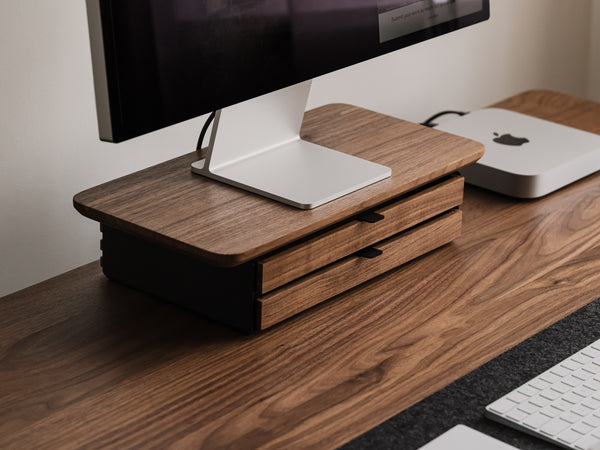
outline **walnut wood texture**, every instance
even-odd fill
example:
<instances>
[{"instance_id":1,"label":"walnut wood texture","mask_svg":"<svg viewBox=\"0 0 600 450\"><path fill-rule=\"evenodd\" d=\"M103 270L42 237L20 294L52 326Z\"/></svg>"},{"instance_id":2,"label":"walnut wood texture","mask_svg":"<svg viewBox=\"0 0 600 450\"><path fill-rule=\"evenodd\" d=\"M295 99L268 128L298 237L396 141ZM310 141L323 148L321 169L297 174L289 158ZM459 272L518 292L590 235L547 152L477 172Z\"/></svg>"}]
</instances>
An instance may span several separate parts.
<instances>
[{"instance_id":1,"label":"walnut wood texture","mask_svg":"<svg viewBox=\"0 0 600 450\"><path fill-rule=\"evenodd\" d=\"M492 106L516 111L525 114L531 115L543 119L556 122L586 131L600 134L600 122L597 115L598 103L596 102L562 94L558 96L551 91L541 90L531 90L502 101Z\"/></svg>"},{"instance_id":2,"label":"walnut wood texture","mask_svg":"<svg viewBox=\"0 0 600 450\"><path fill-rule=\"evenodd\" d=\"M458 176L454 176L446 180L374 210L385 218L372 224L358 219L351 220L290 247L257 261L259 276L260 294L266 293L326 265L444 212L460 205L463 199L464 179Z\"/></svg>"},{"instance_id":3,"label":"walnut wood texture","mask_svg":"<svg viewBox=\"0 0 600 450\"><path fill-rule=\"evenodd\" d=\"M600 174L595 174L537 201L519 201L467 186L465 193L462 236L448 245L257 335L245 336L111 282L102 275L96 263L0 299L0 448L130 447L219 448L333 448L362 433L598 297L600 293ZM533 112L550 104L561 111L577 111L572 98L546 92L523 95ZM600 124L600 105L595 104L582 116L582 123Z\"/></svg>"},{"instance_id":4,"label":"walnut wood texture","mask_svg":"<svg viewBox=\"0 0 600 450\"><path fill-rule=\"evenodd\" d=\"M462 212L457 210L450 212L374 245L382 254L372 259L354 255L349 256L277 290L258 300L261 306L260 319L261 329L265 329L310 307L344 292L372 278L452 241L460 235Z\"/></svg>"},{"instance_id":5,"label":"walnut wood texture","mask_svg":"<svg viewBox=\"0 0 600 450\"><path fill-rule=\"evenodd\" d=\"M191 173L189 164L199 158L195 152L80 193L73 198L76 209L84 215L114 228L196 255L213 264L231 266L246 262L439 178L480 158L484 152L481 144L432 129L352 106L339 104L326 106L307 112L302 130L305 139L385 165L393 169L391 177L312 210L306 211L294 208Z\"/></svg>"}]
</instances>

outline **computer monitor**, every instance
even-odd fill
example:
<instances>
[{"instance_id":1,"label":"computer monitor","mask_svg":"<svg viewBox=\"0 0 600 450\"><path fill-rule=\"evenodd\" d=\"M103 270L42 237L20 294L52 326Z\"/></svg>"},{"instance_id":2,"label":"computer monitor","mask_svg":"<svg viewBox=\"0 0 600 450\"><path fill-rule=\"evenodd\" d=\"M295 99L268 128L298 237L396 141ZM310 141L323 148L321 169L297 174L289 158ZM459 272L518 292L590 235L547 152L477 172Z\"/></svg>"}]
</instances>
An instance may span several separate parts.
<instances>
[{"instance_id":1,"label":"computer monitor","mask_svg":"<svg viewBox=\"0 0 600 450\"><path fill-rule=\"evenodd\" d=\"M192 165L192 171L266 196L300 208L312 208L390 176L390 168L301 140L299 132L312 79L322 75L487 19L489 15L489 0L87 0L100 139L119 142L211 112L216 112L206 158Z\"/></svg>"}]
</instances>

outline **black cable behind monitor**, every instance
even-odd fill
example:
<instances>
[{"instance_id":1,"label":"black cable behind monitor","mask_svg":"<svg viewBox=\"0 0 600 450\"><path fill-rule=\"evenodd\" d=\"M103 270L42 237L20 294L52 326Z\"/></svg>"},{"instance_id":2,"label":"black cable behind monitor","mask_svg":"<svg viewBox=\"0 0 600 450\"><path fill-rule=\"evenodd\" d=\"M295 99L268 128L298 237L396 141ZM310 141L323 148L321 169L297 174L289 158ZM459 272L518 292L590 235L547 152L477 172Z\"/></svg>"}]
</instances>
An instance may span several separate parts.
<instances>
[{"instance_id":1,"label":"black cable behind monitor","mask_svg":"<svg viewBox=\"0 0 600 450\"><path fill-rule=\"evenodd\" d=\"M434 127L439 124L433 123L434 120L445 115L451 114L455 114L461 116L468 114L468 112L456 111L448 110L437 113L429 118L425 121L420 124L428 127ZM196 148L197 152L202 149L204 139L210 125L213 121L215 117L215 112L213 111L206 120L204 124L200 133Z\"/></svg>"},{"instance_id":2,"label":"black cable behind monitor","mask_svg":"<svg viewBox=\"0 0 600 450\"><path fill-rule=\"evenodd\" d=\"M425 121L421 123L421 125L429 127L434 127L438 125L432 121L444 115L451 114L456 114L462 116L468 114L468 112L465 112L449 110L447 111L443 111L436 114L431 117Z\"/></svg>"},{"instance_id":3,"label":"black cable behind monitor","mask_svg":"<svg viewBox=\"0 0 600 450\"><path fill-rule=\"evenodd\" d=\"M197 144L196 149L198 151L202 149L203 141L209 126L211 124L215 117L215 112L213 111L206 120L201 131Z\"/></svg>"}]
</instances>

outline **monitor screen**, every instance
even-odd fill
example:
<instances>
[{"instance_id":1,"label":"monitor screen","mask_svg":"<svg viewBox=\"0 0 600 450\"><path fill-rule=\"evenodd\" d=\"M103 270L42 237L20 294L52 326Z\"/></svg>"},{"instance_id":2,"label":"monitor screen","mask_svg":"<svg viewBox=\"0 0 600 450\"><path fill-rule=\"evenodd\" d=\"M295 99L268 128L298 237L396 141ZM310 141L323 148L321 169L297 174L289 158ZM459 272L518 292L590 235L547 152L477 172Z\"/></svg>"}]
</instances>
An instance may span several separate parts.
<instances>
[{"instance_id":1,"label":"monitor screen","mask_svg":"<svg viewBox=\"0 0 600 450\"><path fill-rule=\"evenodd\" d=\"M118 142L253 98L487 19L489 15L489 0L88 0L93 60L101 139Z\"/></svg>"}]
</instances>

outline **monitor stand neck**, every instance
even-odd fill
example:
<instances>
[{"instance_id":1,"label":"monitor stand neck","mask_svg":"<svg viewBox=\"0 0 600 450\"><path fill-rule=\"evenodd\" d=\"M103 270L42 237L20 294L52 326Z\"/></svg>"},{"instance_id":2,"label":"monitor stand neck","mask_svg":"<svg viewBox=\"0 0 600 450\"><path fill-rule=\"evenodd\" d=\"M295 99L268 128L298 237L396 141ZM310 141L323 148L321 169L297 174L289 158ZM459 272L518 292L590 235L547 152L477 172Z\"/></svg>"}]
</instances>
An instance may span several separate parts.
<instances>
[{"instance_id":1,"label":"monitor stand neck","mask_svg":"<svg viewBox=\"0 0 600 450\"><path fill-rule=\"evenodd\" d=\"M193 172L267 197L301 209L311 209L390 176L392 170L384 166L302 140L299 135L311 83L307 81L221 110L216 113L206 158L191 165Z\"/></svg>"}]
</instances>

